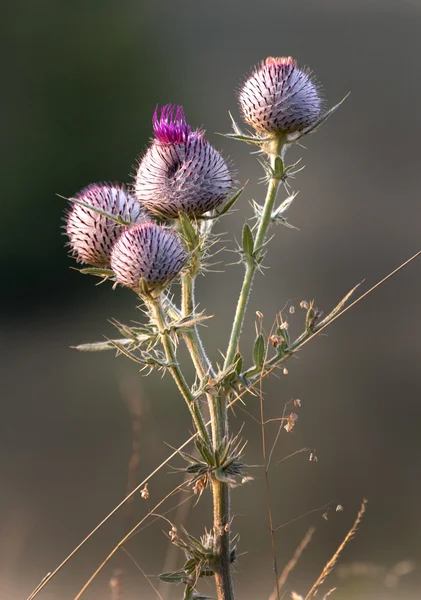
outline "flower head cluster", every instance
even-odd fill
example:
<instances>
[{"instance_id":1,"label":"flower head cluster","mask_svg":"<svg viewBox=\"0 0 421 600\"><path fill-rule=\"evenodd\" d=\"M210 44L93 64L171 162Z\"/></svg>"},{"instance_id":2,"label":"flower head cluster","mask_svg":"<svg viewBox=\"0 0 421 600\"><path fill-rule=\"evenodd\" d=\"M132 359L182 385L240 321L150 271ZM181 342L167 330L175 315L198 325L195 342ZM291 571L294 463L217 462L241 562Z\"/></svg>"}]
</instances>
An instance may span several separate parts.
<instances>
[{"instance_id":1,"label":"flower head cluster","mask_svg":"<svg viewBox=\"0 0 421 600\"><path fill-rule=\"evenodd\" d=\"M228 166L218 151L213 148L204 136L204 132L200 130L192 131L185 118L182 107L164 106L159 117L156 109L153 120L154 139L138 165L134 189L136 198L148 211L165 219L176 219L181 211L191 217L200 216L221 204L232 187L232 177Z\"/></svg>"},{"instance_id":2,"label":"flower head cluster","mask_svg":"<svg viewBox=\"0 0 421 600\"><path fill-rule=\"evenodd\" d=\"M316 122L320 116L322 108L320 89L313 80L309 71L299 68L295 60L290 57L283 57L277 58L269 57L258 66L242 86L238 97L241 111L246 122L257 131L274 135L286 135L302 131Z\"/></svg>"},{"instance_id":3,"label":"flower head cluster","mask_svg":"<svg viewBox=\"0 0 421 600\"><path fill-rule=\"evenodd\" d=\"M73 204L67 214L65 227L72 253L79 262L86 263L98 267L108 267L110 263L110 257L113 246L123 231L124 227L116 222L97 212L79 204ZM120 217L125 221L136 223L145 218L145 212L139 204L125 189L116 184L96 183L83 188L74 198L99 210L103 211L115 217Z\"/></svg>"},{"instance_id":4,"label":"flower head cluster","mask_svg":"<svg viewBox=\"0 0 421 600\"><path fill-rule=\"evenodd\" d=\"M154 287L168 284L181 270L187 258L179 237L175 231L161 226L151 221L145 221L138 225L129 228L123 233L114 247L111 257L111 266L118 282L127 287L138 289L142 279L149 286Z\"/></svg>"}]
</instances>

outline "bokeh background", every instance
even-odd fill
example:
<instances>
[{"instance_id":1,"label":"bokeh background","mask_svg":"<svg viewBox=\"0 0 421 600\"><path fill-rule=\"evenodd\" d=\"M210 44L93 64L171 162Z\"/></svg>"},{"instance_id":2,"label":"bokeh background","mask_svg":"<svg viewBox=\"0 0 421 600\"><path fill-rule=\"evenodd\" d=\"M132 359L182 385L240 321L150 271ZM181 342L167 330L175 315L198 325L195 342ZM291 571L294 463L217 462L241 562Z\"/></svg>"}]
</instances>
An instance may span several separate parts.
<instances>
[{"instance_id":1,"label":"bokeh background","mask_svg":"<svg viewBox=\"0 0 421 600\"><path fill-rule=\"evenodd\" d=\"M228 109L238 116L235 91L252 66L268 55L292 55L312 68L325 89L329 105L353 92L339 112L289 156L292 161L302 156L306 167L292 184L300 192L288 215L299 231L278 228L267 263L272 268L257 279L244 335L244 352L252 344L255 310L262 311L266 328L288 301L297 307L290 329L297 331L304 315L298 308L300 299L312 300L326 312L357 282L365 277L364 290L420 249L420 103L421 3L417 0L289 0L193 1L75 0L16 0L4 3L1 23L2 91L0 96L2 189L1 277L0 562L0 598L23 600L48 571L52 570L126 494L134 428L139 430L139 462L131 472L137 483L168 455L169 447L182 443L190 429L188 416L169 379L141 378L135 365L107 354L80 355L69 346L114 334L108 318L139 319L131 294L78 274L66 254L61 227L65 202L55 194L69 196L88 183L103 180L130 182L133 166L151 135L151 115L157 102L182 104L192 125L206 127L210 140L234 161L239 182L251 179L237 212L217 226L232 249L253 199L262 199L261 169L248 147L213 134L230 129ZM275 452L276 461L305 446L317 451L317 464L304 451L272 469L274 523L279 526L313 510L277 532L278 560L282 568L311 524L318 531L286 587L304 593L352 524L362 497L370 499L365 521L326 588L338 585L337 600L388 598L416 599L421 595L421 499L420 262L415 261L317 338L288 366L290 374L265 382L266 416L277 417L291 397L303 400L296 433L282 436ZM236 580L239 599L268 598L274 586L263 475L258 466L251 471L256 480L233 491L234 529L241 534ZM129 513L121 510L39 595L40 599L70 600L128 527L180 480L167 466L149 485L150 500L136 499ZM215 318L203 333L213 360L225 348L243 268L237 264L199 280L199 305ZM121 600L157 597L132 560L120 551L85 593L86 599L112 599L109 581L121 578ZM169 553L166 522L160 520L131 540L126 547L146 574L154 575L182 559ZM262 465L260 427L246 414L237 410L232 427L245 426L248 464ZM185 524L196 536L211 523L209 498L203 497L198 506L187 505ZM165 599L180 597L181 589L172 589L152 579ZM258 399L249 396L246 409L256 416ZM389 570L412 571L395 582ZM224 251L220 259L229 264L234 256ZM178 510L167 515L172 519L185 518ZM170 500L167 509L185 497ZM330 502L328 521L322 516Z\"/></svg>"}]
</instances>

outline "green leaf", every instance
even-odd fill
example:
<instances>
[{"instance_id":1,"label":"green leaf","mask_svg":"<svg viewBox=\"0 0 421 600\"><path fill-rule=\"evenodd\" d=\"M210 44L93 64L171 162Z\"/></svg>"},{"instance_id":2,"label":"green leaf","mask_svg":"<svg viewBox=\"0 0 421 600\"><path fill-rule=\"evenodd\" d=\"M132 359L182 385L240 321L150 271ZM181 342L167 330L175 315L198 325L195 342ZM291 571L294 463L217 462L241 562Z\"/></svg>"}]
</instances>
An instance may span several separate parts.
<instances>
[{"instance_id":1,"label":"green leaf","mask_svg":"<svg viewBox=\"0 0 421 600\"><path fill-rule=\"evenodd\" d=\"M179 213L179 221L184 235L188 243L189 249L191 251L195 249L198 243L199 239L191 220L185 213Z\"/></svg>"},{"instance_id":2,"label":"green leaf","mask_svg":"<svg viewBox=\"0 0 421 600\"><path fill-rule=\"evenodd\" d=\"M104 278L109 278L114 276L114 272L110 269L102 268L90 267L86 267L88 268L77 269L81 274L85 274L92 275Z\"/></svg>"},{"instance_id":3,"label":"green leaf","mask_svg":"<svg viewBox=\"0 0 421 600\"><path fill-rule=\"evenodd\" d=\"M254 362L257 367L261 368L263 365L265 354L265 341L263 335L259 334L256 339L254 344L253 351L253 358Z\"/></svg>"},{"instance_id":4,"label":"green leaf","mask_svg":"<svg viewBox=\"0 0 421 600\"><path fill-rule=\"evenodd\" d=\"M254 247L254 240L253 235L249 226L248 223L245 223L243 228L242 235L242 245L244 254L251 257L253 255Z\"/></svg>"},{"instance_id":5,"label":"green leaf","mask_svg":"<svg viewBox=\"0 0 421 600\"><path fill-rule=\"evenodd\" d=\"M210 466L214 466L215 464L215 459L213 455L213 452L208 448L206 444L197 439L195 443L196 446L199 452L206 464Z\"/></svg>"},{"instance_id":6,"label":"green leaf","mask_svg":"<svg viewBox=\"0 0 421 600\"><path fill-rule=\"evenodd\" d=\"M188 473L196 474L199 473L206 472L206 468L202 467L204 466L197 462L194 464L189 466L184 470Z\"/></svg>"},{"instance_id":7,"label":"green leaf","mask_svg":"<svg viewBox=\"0 0 421 600\"><path fill-rule=\"evenodd\" d=\"M273 171L273 175L275 178L282 179L284 175L284 163L280 156L277 156L275 159Z\"/></svg>"},{"instance_id":8,"label":"green leaf","mask_svg":"<svg viewBox=\"0 0 421 600\"><path fill-rule=\"evenodd\" d=\"M235 370L236 374L238 375L242 372L243 362L243 358L242 356L238 351L234 357L233 364L234 362Z\"/></svg>"},{"instance_id":9,"label":"green leaf","mask_svg":"<svg viewBox=\"0 0 421 600\"><path fill-rule=\"evenodd\" d=\"M220 211L217 211L217 216L221 216L227 213L238 199L244 190L248 182L248 179L242 188L241 188L231 197Z\"/></svg>"},{"instance_id":10,"label":"green leaf","mask_svg":"<svg viewBox=\"0 0 421 600\"><path fill-rule=\"evenodd\" d=\"M165 582L178 584L184 582L186 578L185 573L182 571L179 571L175 572L166 572L158 575L159 579Z\"/></svg>"}]
</instances>

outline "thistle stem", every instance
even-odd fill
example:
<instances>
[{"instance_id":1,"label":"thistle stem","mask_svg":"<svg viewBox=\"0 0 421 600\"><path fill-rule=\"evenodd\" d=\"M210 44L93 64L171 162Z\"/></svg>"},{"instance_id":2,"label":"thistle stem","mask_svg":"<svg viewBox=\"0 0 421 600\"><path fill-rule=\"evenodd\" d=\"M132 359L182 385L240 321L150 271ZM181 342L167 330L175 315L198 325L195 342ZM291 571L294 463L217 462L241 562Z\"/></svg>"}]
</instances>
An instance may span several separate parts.
<instances>
[{"instance_id":1,"label":"thistle stem","mask_svg":"<svg viewBox=\"0 0 421 600\"><path fill-rule=\"evenodd\" d=\"M239 297L234 320L224 365L224 369L228 368L232 363L238 348L239 341L244 321L245 314L257 265L257 263L249 261L246 265L246 269L241 291ZM255 250L261 249L265 241L270 224L273 209L281 179L273 174L270 178L262 214L254 241L254 246ZM276 160L282 149L284 141L281 137L277 143L273 153L270 154L270 165L273 171L275 168Z\"/></svg>"},{"instance_id":2,"label":"thistle stem","mask_svg":"<svg viewBox=\"0 0 421 600\"><path fill-rule=\"evenodd\" d=\"M212 365L207 356L196 325L193 330L185 335L184 339L190 354L197 373L201 381L208 377L215 377L215 372ZM223 419L218 398L206 393L211 423L213 447L216 449L224 434ZM187 274L182 277L182 314L184 318L195 313L195 275Z\"/></svg>"},{"instance_id":3,"label":"thistle stem","mask_svg":"<svg viewBox=\"0 0 421 600\"><path fill-rule=\"evenodd\" d=\"M214 516L214 526L215 544L219 559L219 566L218 570L215 574L215 580L218 600L234 600L234 594L231 569L230 531L230 490L228 485L213 478L212 485Z\"/></svg>"},{"instance_id":4,"label":"thistle stem","mask_svg":"<svg viewBox=\"0 0 421 600\"><path fill-rule=\"evenodd\" d=\"M207 356L201 339L198 330L197 325L194 325L191 332L185 334L185 342L190 354L198 376L202 380L207 376L214 376L215 374L212 365ZM186 317L195 313L195 276L187 274L182 277L182 316Z\"/></svg>"},{"instance_id":5,"label":"thistle stem","mask_svg":"<svg viewBox=\"0 0 421 600\"><path fill-rule=\"evenodd\" d=\"M172 341L167 329L167 322L165 312L160 298L149 298L148 303L153 313L158 329L167 360L170 365L169 369L175 382L187 404L197 431L205 441L209 441L209 435L199 406L196 402L178 364Z\"/></svg>"}]
</instances>

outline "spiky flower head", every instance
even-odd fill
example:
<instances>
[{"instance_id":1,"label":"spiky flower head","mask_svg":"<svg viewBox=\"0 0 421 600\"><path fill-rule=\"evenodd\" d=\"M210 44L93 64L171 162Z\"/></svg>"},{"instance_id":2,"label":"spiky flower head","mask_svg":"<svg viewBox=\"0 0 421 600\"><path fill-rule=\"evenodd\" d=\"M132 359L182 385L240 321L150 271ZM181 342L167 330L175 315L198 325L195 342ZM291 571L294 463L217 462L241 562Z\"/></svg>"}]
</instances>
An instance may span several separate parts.
<instances>
[{"instance_id":1,"label":"spiky flower head","mask_svg":"<svg viewBox=\"0 0 421 600\"><path fill-rule=\"evenodd\" d=\"M155 137L138 165L134 187L136 199L150 212L166 219L176 219L181 211L191 217L200 216L221 204L232 187L232 178L228 165L217 150L206 140L202 130L192 130L186 120L182 107L167 105L162 108L159 116L157 107L153 117L153 128Z\"/></svg>"},{"instance_id":2,"label":"spiky flower head","mask_svg":"<svg viewBox=\"0 0 421 600\"><path fill-rule=\"evenodd\" d=\"M138 290L144 282L148 289L163 289L181 270L186 260L186 255L178 234L174 231L150 221L146 221L127 229L120 237L113 249L111 257L111 267L114 272L117 281L123 285Z\"/></svg>"},{"instance_id":3,"label":"spiky flower head","mask_svg":"<svg viewBox=\"0 0 421 600\"><path fill-rule=\"evenodd\" d=\"M113 246L121 234L125 227L95 211L75 203L67 212L65 229L69 240L68 245L78 262L86 263L98 267L108 267ZM120 217L125 221L136 223L145 218L145 212L136 200L129 194L125 188L116 184L102 183L97 183L89 185L76 194L75 199L116 217Z\"/></svg>"},{"instance_id":4,"label":"spiky flower head","mask_svg":"<svg viewBox=\"0 0 421 600\"><path fill-rule=\"evenodd\" d=\"M291 57L283 57L277 58L269 57L260 64L242 86L238 96L240 107L245 121L257 131L267 133L271 135L286 135L302 131L316 122L320 116L322 108L322 101L319 87L312 78L310 71L298 67L296 61Z\"/></svg>"}]
</instances>

